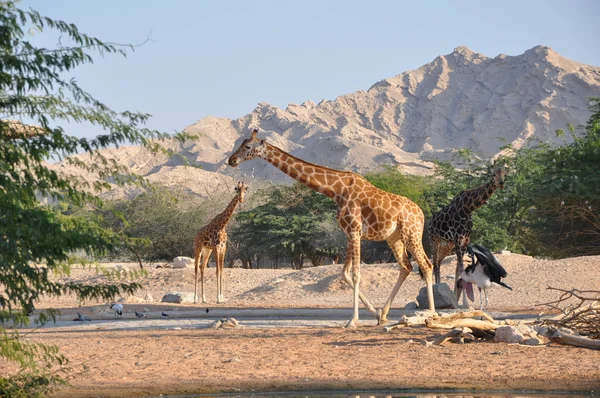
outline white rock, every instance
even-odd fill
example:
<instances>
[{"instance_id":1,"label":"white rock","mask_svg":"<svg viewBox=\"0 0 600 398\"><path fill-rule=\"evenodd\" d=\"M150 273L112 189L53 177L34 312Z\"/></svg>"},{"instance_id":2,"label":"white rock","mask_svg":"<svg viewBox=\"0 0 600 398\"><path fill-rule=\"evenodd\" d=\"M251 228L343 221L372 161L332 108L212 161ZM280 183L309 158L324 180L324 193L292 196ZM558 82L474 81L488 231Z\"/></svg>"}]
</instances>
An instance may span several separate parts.
<instances>
[{"instance_id":1,"label":"white rock","mask_svg":"<svg viewBox=\"0 0 600 398\"><path fill-rule=\"evenodd\" d=\"M538 336L535 330L525 325L521 325L517 326L503 326L496 329L495 333L494 342L519 343L523 343L529 340L528 345L539 345L541 341ZM537 344L533 344L536 340L532 339L537 339Z\"/></svg>"},{"instance_id":2,"label":"white rock","mask_svg":"<svg viewBox=\"0 0 600 398\"><path fill-rule=\"evenodd\" d=\"M178 256L173 259L173 268L194 268L194 259L193 259L189 257L182 256Z\"/></svg>"},{"instance_id":3,"label":"white rock","mask_svg":"<svg viewBox=\"0 0 600 398\"><path fill-rule=\"evenodd\" d=\"M194 293L190 292L170 292L163 296L163 297L160 302L179 303L192 303L193 301Z\"/></svg>"}]
</instances>

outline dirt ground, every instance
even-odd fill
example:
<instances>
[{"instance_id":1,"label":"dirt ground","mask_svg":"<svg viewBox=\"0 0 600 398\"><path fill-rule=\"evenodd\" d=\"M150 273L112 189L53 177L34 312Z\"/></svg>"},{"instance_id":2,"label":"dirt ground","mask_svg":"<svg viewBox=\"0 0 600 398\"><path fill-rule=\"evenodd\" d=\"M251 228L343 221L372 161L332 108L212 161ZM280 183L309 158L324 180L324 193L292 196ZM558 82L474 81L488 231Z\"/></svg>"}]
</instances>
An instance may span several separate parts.
<instances>
[{"instance_id":1,"label":"dirt ground","mask_svg":"<svg viewBox=\"0 0 600 398\"><path fill-rule=\"evenodd\" d=\"M534 347L482 341L462 345L450 343L436 347L428 347L423 343L444 332L425 328L404 328L385 333L368 314L362 316L359 329L344 329L345 320L336 320L327 326L257 327L246 326L238 329L218 329L197 326L133 328L125 329L117 326L146 322L135 318L133 310L148 312L150 319L164 310L181 318L196 317L207 308L214 314L221 310L306 308L343 308L351 316L351 290L340 281L341 266L335 265L294 271L226 269L224 285L227 303L216 305L215 268L209 268L207 278L207 304L176 304L160 303L161 296L170 291L193 292L193 269L171 269L147 267L147 274L140 279L143 287L135 296L123 297L125 312L122 320L114 321L106 303L79 303L71 297L41 300L40 308L60 308L60 323L27 333L28 340L57 344L70 361L70 387L57 392L56 396L148 396L226 392L338 390L441 389L576 391L588 393L600 390L600 351L550 344ZM505 279L515 290L496 288L489 292L490 312L526 313L537 314L543 310L537 304L557 299L557 293L549 290L547 286L598 290L600 286L600 256L555 260L541 260L519 255L498 256L510 275ZM397 276L397 268L394 264L364 265L361 289L378 309L384 304ZM393 307L397 309L414 300L423 283L415 271L401 288ZM92 271L80 269L73 272L70 279L95 283L105 280ZM71 321L76 311L89 316L93 322L83 324ZM442 275L452 275L454 258L449 258L442 268ZM445 276L444 281L452 286L452 279Z\"/></svg>"}]
</instances>

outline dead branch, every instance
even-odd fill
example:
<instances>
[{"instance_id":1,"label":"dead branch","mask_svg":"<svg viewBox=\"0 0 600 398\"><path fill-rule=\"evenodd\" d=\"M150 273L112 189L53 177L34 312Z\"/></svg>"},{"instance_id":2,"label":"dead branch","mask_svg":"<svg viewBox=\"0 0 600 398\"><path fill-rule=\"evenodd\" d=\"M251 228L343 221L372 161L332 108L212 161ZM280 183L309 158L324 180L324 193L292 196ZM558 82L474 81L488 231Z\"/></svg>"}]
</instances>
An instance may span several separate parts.
<instances>
[{"instance_id":1,"label":"dead branch","mask_svg":"<svg viewBox=\"0 0 600 398\"><path fill-rule=\"evenodd\" d=\"M457 328L435 339L432 344L435 345L440 345L451 339L456 339L460 344L464 344L464 340L467 339L472 340L476 340L472 333L472 330L466 327L461 328Z\"/></svg>"},{"instance_id":2,"label":"dead branch","mask_svg":"<svg viewBox=\"0 0 600 398\"><path fill-rule=\"evenodd\" d=\"M496 321L483 311L477 310L478 311L460 312L454 314L443 316L433 316L425 320L425 324L430 328L434 328L451 329L465 327L472 329L476 329L484 331L491 331L496 329L501 325ZM484 320L470 319L474 317L482 317L486 319Z\"/></svg>"},{"instance_id":3,"label":"dead branch","mask_svg":"<svg viewBox=\"0 0 600 398\"><path fill-rule=\"evenodd\" d=\"M557 330L549 338L552 342L565 345L570 345L587 348L596 349L600 349L600 340L595 340L587 337L567 334Z\"/></svg>"},{"instance_id":4,"label":"dead branch","mask_svg":"<svg viewBox=\"0 0 600 398\"><path fill-rule=\"evenodd\" d=\"M580 335L584 335L596 339L600 339L600 291L571 289L571 290L549 287L547 289L563 292L557 300L546 303L538 304L538 305L548 307L561 313L557 316L543 321L545 325L557 327L563 327L577 331Z\"/></svg>"},{"instance_id":5,"label":"dead branch","mask_svg":"<svg viewBox=\"0 0 600 398\"><path fill-rule=\"evenodd\" d=\"M405 327L406 326L410 326L425 325L425 321L429 317L420 315L412 316L409 317L405 315L403 315L398 323L393 324L386 327L384 329L385 332L388 332L397 328Z\"/></svg>"}]
</instances>

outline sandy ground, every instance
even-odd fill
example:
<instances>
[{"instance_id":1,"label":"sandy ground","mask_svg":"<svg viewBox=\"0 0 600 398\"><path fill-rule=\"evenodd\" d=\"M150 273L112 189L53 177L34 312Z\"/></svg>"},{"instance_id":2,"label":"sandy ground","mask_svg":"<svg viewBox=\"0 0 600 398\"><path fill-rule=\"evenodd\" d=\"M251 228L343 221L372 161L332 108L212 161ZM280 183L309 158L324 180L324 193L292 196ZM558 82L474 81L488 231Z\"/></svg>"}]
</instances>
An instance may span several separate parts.
<instances>
[{"instance_id":1,"label":"sandy ground","mask_svg":"<svg viewBox=\"0 0 600 398\"><path fill-rule=\"evenodd\" d=\"M70 360L71 388L60 390L56 396L137 396L226 392L317 390L449 389L571 391L600 391L600 351L549 344L533 347L481 341L463 345L448 343L440 347L427 347L422 343L444 332L425 328L405 328L386 333L366 311L361 311L361 327L351 330L341 328L351 314L351 290L340 281L341 266L336 265L300 270L225 270L225 304L217 305L214 268L209 268L207 279L207 304L160 304L161 297L168 291L193 292L193 269L170 269L147 267L147 274L139 279L144 286L135 296L123 297L125 312L123 319L113 320L107 303L79 303L71 297L41 300L40 308L60 308L59 323L28 332L27 339L56 344ZM536 314L543 310L537 304L554 300L558 297L548 286L597 290L600 286L600 256L555 260L540 260L518 255L498 256L510 275L505 279L515 290L509 291L500 287L491 290L489 310L493 313ZM394 264L363 265L362 289L377 308L383 305L397 277L397 268ZM410 275L398 294L389 320L396 320L406 303L414 300L423 283L416 272ZM243 327L238 329L216 329L208 327L216 319L236 312ZM75 269L70 279L95 283L105 280L89 270ZM296 322L286 323L274 316L278 311L290 311L302 315ZM88 323L71 322L76 311L94 319ZM446 259L441 275L454 274L452 259ZM264 315L273 322L252 321L251 313ZM148 312L148 318L136 320L133 310ZM318 318L324 313L323 320L309 320L311 312ZM171 315L167 318L159 316L163 310ZM452 285L452 279L446 276L445 281Z\"/></svg>"}]
</instances>

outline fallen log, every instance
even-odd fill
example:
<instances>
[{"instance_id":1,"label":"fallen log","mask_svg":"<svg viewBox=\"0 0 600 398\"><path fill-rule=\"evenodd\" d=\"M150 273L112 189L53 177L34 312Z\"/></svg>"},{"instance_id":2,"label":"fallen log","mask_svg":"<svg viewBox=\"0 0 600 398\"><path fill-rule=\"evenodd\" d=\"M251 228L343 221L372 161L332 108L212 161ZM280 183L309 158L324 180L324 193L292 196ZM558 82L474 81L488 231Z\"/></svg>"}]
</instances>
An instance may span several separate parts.
<instances>
[{"instance_id":1,"label":"fallen log","mask_svg":"<svg viewBox=\"0 0 600 398\"><path fill-rule=\"evenodd\" d=\"M485 312L478 310L477 311L463 312L459 312L454 314L443 316L434 316L427 319L425 321L426 326L430 328L452 329L466 327L472 329L477 329L485 331L490 331L496 329L501 325ZM486 319L484 320L470 319L474 317L482 317Z\"/></svg>"},{"instance_id":2,"label":"fallen log","mask_svg":"<svg viewBox=\"0 0 600 398\"><path fill-rule=\"evenodd\" d=\"M409 326L425 325L425 321L429 318L421 315L411 316L410 317L403 315L398 323L397 323L384 327L384 332L388 332L397 328Z\"/></svg>"},{"instance_id":3,"label":"fallen log","mask_svg":"<svg viewBox=\"0 0 600 398\"><path fill-rule=\"evenodd\" d=\"M451 339L457 339L460 344L464 344L464 340L467 339L471 340L475 340L475 337L471 333L473 332L468 328L464 328L460 329L455 329L435 339L432 344L435 345L440 345Z\"/></svg>"},{"instance_id":4,"label":"fallen log","mask_svg":"<svg viewBox=\"0 0 600 398\"><path fill-rule=\"evenodd\" d=\"M558 344L575 346L593 349L600 349L600 340L591 339L587 337L567 334L557 330L548 338L553 342Z\"/></svg>"},{"instance_id":5,"label":"fallen log","mask_svg":"<svg viewBox=\"0 0 600 398\"><path fill-rule=\"evenodd\" d=\"M492 331L497 329L500 325L487 321L481 320L470 319L465 319L445 320L444 318L434 319L432 318L425 321L428 328L453 329L459 327L467 327L473 329L477 329L487 331Z\"/></svg>"}]
</instances>

